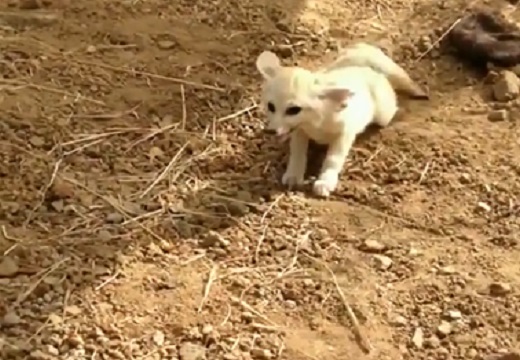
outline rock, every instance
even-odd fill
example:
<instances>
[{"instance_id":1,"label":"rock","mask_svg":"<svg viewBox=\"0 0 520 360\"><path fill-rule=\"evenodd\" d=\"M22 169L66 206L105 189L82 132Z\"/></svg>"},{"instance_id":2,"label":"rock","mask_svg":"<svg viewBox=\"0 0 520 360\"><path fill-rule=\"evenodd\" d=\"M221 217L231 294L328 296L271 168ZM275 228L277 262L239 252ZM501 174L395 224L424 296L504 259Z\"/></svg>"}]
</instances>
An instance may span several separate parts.
<instances>
[{"instance_id":1,"label":"rock","mask_svg":"<svg viewBox=\"0 0 520 360\"><path fill-rule=\"evenodd\" d=\"M400 315L399 315L397 316L396 316L392 319L391 324L395 326L405 326L408 322L406 318Z\"/></svg>"},{"instance_id":2,"label":"rock","mask_svg":"<svg viewBox=\"0 0 520 360\"><path fill-rule=\"evenodd\" d=\"M63 322L63 318L60 316L56 314L51 313L50 315L49 313L49 322L54 325L58 325L62 323Z\"/></svg>"},{"instance_id":3,"label":"rock","mask_svg":"<svg viewBox=\"0 0 520 360\"><path fill-rule=\"evenodd\" d=\"M505 102L511 100L515 98L519 95L520 91L520 81L514 72L506 70L500 73L497 80L493 86L493 91L494 97L497 101L501 101Z\"/></svg>"},{"instance_id":4,"label":"rock","mask_svg":"<svg viewBox=\"0 0 520 360\"><path fill-rule=\"evenodd\" d=\"M227 247L230 244L228 240L222 237L218 232L211 230L210 229L202 241L201 244L202 247L209 248L217 246Z\"/></svg>"},{"instance_id":5,"label":"rock","mask_svg":"<svg viewBox=\"0 0 520 360\"><path fill-rule=\"evenodd\" d=\"M374 255L373 257L376 262L376 266L380 269L382 270L386 270L391 267L392 263L393 263L392 259L386 256L382 255Z\"/></svg>"},{"instance_id":6,"label":"rock","mask_svg":"<svg viewBox=\"0 0 520 360\"><path fill-rule=\"evenodd\" d=\"M241 217L247 215L250 211L249 207L245 204L237 202L229 201L226 205L230 215L237 217Z\"/></svg>"},{"instance_id":7,"label":"rock","mask_svg":"<svg viewBox=\"0 0 520 360\"><path fill-rule=\"evenodd\" d=\"M72 198L74 195L74 188L68 183L58 179L56 179L53 183L49 190L49 194L51 198L51 200L58 199Z\"/></svg>"},{"instance_id":8,"label":"rock","mask_svg":"<svg viewBox=\"0 0 520 360\"><path fill-rule=\"evenodd\" d=\"M155 146L150 149L148 154L150 161L151 162L152 162L157 158L161 157L165 153L158 147Z\"/></svg>"},{"instance_id":9,"label":"rock","mask_svg":"<svg viewBox=\"0 0 520 360\"><path fill-rule=\"evenodd\" d=\"M82 337L78 334L73 334L66 339L67 344L73 347L74 348L83 347L85 343Z\"/></svg>"},{"instance_id":10,"label":"rock","mask_svg":"<svg viewBox=\"0 0 520 360\"><path fill-rule=\"evenodd\" d=\"M65 205L63 201L64 200L58 200L51 202L51 207L57 212L63 212Z\"/></svg>"},{"instance_id":11,"label":"rock","mask_svg":"<svg viewBox=\"0 0 520 360\"><path fill-rule=\"evenodd\" d=\"M422 328L419 327L415 329L412 339L412 342L417 349L422 349L424 342L424 333L422 329Z\"/></svg>"},{"instance_id":12,"label":"rock","mask_svg":"<svg viewBox=\"0 0 520 360\"><path fill-rule=\"evenodd\" d=\"M48 353L53 356L59 356L60 353L58 349L55 347L51 345L47 345L47 347L46 348Z\"/></svg>"},{"instance_id":13,"label":"rock","mask_svg":"<svg viewBox=\"0 0 520 360\"><path fill-rule=\"evenodd\" d=\"M274 356L272 352L268 349L252 349L251 352L252 357L259 360L268 360L273 358Z\"/></svg>"},{"instance_id":14,"label":"rock","mask_svg":"<svg viewBox=\"0 0 520 360\"><path fill-rule=\"evenodd\" d=\"M413 247L409 249L408 255L415 257L418 256L422 255L424 253L420 250Z\"/></svg>"},{"instance_id":15,"label":"rock","mask_svg":"<svg viewBox=\"0 0 520 360\"><path fill-rule=\"evenodd\" d=\"M241 190L236 193L236 198L241 201L250 203L253 202L253 195L248 191Z\"/></svg>"},{"instance_id":16,"label":"rock","mask_svg":"<svg viewBox=\"0 0 520 360\"><path fill-rule=\"evenodd\" d=\"M491 206L484 202L478 202L477 204L477 208L484 211L485 212L490 212L492 210Z\"/></svg>"},{"instance_id":17,"label":"rock","mask_svg":"<svg viewBox=\"0 0 520 360\"><path fill-rule=\"evenodd\" d=\"M206 350L203 346L196 344L188 342L185 342L180 345L179 352L180 360L206 360L206 356L205 354Z\"/></svg>"},{"instance_id":18,"label":"rock","mask_svg":"<svg viewBox=\"0 0 520 360\"><path fill-rule=\"evenodd\" d=\"M362 247L363 250L367 252L381 252L385 250L386 248L386 246L380 242L376 240L373 240L369 239L365 241Z\"/></svg>"},{"instance_id":19,"label":"rock","mask_svg":"<svg viewBox=\"0 0 520 360\"><path fill-rule=\"evenodd\" d=\"M447 317L453 320L458 320L462 318L462 315L460 311L455 310L451 310L447 312Z\"/></svg>"},{"instance_id":20,"label":"rock","mask_svg":"<svg viewBox=\"0 0 520 360\"><path fill-rule=\"evenodd\" d=\"M477 357L478 356L478 352L475 348L471 348L467 350L466 354L466 358L473 359ZM517 359L515 360L520 360L520 357ZM510 359L513 360L515 359Z\"/></svg>"},{"instance_id":21,"label":"rock","mask_svg":"<svg viewBox=\"0 0 520 360\"><path fill-rule=\"evenodd\" d=\"M456 271L454 267L450 266L443 266L445 267L440 267L438 270L439 274L444 275L451 275L456 273Z\"/></svg>"},{"instance_id":22,"label":"rock","mask_svg":"<svg viewBox=\"0 0 520 360\"><path fill-rule=\"evenodd\" d=\"M117 212L112 212L114 213L109 213L106 217L106 221L109 223L115 224L119 224L123 222L124 218L121 214Z\"/></svg>"},{"instance_id":23,"label":"rock","mask_svg":"<svg viewBox=\"0 0 520 360\"><path fill-rule=\"evenodd\" d=\"M255 315L250 312L246 311L245 311L241 313L241 315L242 319L248 321L252 321L255 317Z\"/></svg>"},{"instance_id":24,"label":"rock","mask_svg":"<svg viewBox=\"0 0 520 360\"><path fill-rule=\"evenodd\" d=\"M4 316L2 319L2 325L7 326L11 326L18 325L20 322L21 324L21 319L17 314L16 312L12 311L8 311Z\"/></svg>"},{"instance_id":25,"label":"rock","mask_svg":"<svg viewBox=\"0 0 520 360\"><path fill-rule=\"evenodd\" d=\"M112 239L112 236L110 232L106 230L100 230L98 234L98 239L103 242L110 241L108 240Z\"/></svg>"},{"instance_id":26,"label":"rock","mask_svg":"<svg viewBox=\"0 0 520 360\"><path fill-rule=\"evenodd\" d=\"M467 184L471 183L471 175L468 173L463 173L460 175L460 179L461 183Z\"/></svg>"},{"instance_id":27,"label":"rock","mask_svg":"<svg viewBox=\"0 0 520 360\"><path fill-rule=\"evenodd\" d=\"M435 349L441 346L441 342L439 338L435 336L432 336L425 340L425 347L427 347L431 349Z\"/></svg>"},{"instance_id":28,"label":"rock","mask_svg":"<svg viewBox=\"0 0 520 360\"><path fill-rule=\"evenodd\" d=\"M509 120L509 114L508 110L504 109L500 109L498 110L494 110L489 112L488 115L488 120L495 122Z\"/></svg>"},{"instance_id":29,"label":"rock","mask_svg":"<svg viewBox=\"0 0 520 360\"><path fill-rule=\"evenodd\" d=\"M202 329L202 333L203 335L207 335L211 333L213 330L213 329L212 325L208 324L205 324Z\"/></svg>"},{"instance_id":30,"label":"rock","mask_svg":"<svg viewBox=\"0 0 520 360\"><path fill-rule=\"evenodd\" d=\"M11 277L17 274L19 270L19 267L16 261L10 257L9 256L5 256L0 262L0 277Z\"/></svg>"},{"instance_id":31,"label":"rock","mask_svg":"<svg viewBox=\"0 0 520 360\"><path fill-rule=\"evenodd\" d=\"M175 47L176 45L177 44L173 41L169 40L161 40L157 42L157 45L160 49L165 50L171 49Z\"/></svg>"},{"instance_id":32,"label":"rock","mask_svg":"<svg viewBox=\"0 0 520 360\"><path fill-rule=\"evenodd\" d=\"M31 360L50 360L54 359L54 357L50 355L49 355L44 352L40 350L35 350L30 353L29 358Z\"/></svg>"},{"instance_id":33,"label":"rock","mask_svg":"<svg viewBox=\"0 0 520 360\"><path fill-rule=\"evenodd\" d=\"M498 282L496 282L489 285L489 294L493 296L504 296L510 293L511 293L512 289L511 285L506 283Z\"/></svg>"},{"instance_id":34,"label":"rock","mask_svg":"<svg viewBox=\"0 0 520 360\"><path fill-rule=\"evenodd\" d=\"M450 334L452 330L452 326L449 322L445 321L442 321L440 325L437 328L437 334L440 336L444 337Z\"/></svg>"},{"instance_id":35,"label":"rock","mask_svg":"<svg viewBox=\"0 0 520 360\"><path fill-rule=\"evenodd\" d=\"M90 54L97 52L97 48L93 45L88 45L86 49L87 54L88 53L92 53Z\"/></svg>"},{"instance_id":36,"label":"rock","mask_svg":"<svg viewBox=\"0 0 520 360\"><path fill-rule=\"evenodd\" d=\"M155 332L152 338L153 342L158 346L162 346L164 344L165 338L165 334L161 331L159 330Z\"/></svg>"},{"instance_id":37,"label":"rock","mask_svg":"<svg viewBox=\"0 0 520 360\"><path fill-rule=\"evenodd\" d=\"M30 144L36 147L41 147L45 144L45 140L41 137L37 136L33 136L29 138L29 140Z\"/></svg>"},{"instance_id":38,"label":"rock","mask_svg":"<svg viewBox=\"0 0 520 360\"><path fill-rule=\"evenodd\" d=\"M82 309L75 305L70 305L65 308L65 313L75 316L76 315L78 315L82 313Z\"/></svg>"}]
</instances>

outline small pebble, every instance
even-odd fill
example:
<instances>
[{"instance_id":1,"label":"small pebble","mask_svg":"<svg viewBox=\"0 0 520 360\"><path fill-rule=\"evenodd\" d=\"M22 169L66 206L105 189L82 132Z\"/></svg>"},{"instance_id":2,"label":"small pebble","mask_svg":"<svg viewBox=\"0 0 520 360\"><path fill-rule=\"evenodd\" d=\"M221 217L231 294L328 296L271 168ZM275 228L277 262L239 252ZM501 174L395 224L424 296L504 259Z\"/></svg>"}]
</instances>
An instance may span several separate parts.
<instances>
[{"instance_id":1,"label":"small pebble","mask_svg":"<svg viewBox=\"0 0 520 360\"><path fill-rule=\"evenodd\" d=\"M373 255L374 259L376 262L377 267L382 270L386 270L391 267L392 263L393 263L392 259L386 256L382 255Z\"/></svg>"},{"instance_id":2,"label":"small pebble","mask_svg":"<svg viewBox=\"0 0 520 360\"><path fill-rule=\"evenodd\" d=\"M424 333L422 329L422 328L419 327L415 329L412 339L412 343L414 344L417 349L422 349L424 342Z\"/></svg>"},{"instance_id":3,"label":"small pebble","mask_svg":"<svg viewBox=\"0 0 520 360\"><path fill-rule=\"evenodd\" d=\"M490 295L495 296L504 296L510 293L511 293L512 289L510 284L500 282L496 282L491 284L490 283L489 290Z\"/></svg>"},{"instance_id":4,"label":"small pebble","mask_svg":"<svg viewBox=\"0 0 520 360\"><path fill-rule=\"evenodd\" d=\"M164 343L165 339L165 335L162 331L158 330L154 333L153 338L153 342L158 346L162 346Z\"/></svg>"},{"instance_id":5,"label":"small pebble","mask_svg":"<svg viewBox=\"0 0 520 360\"><path fill-rule=\"evenodd\" d=\"M391 320L392 325L397 326L405 326L408 322L406 318L402 316L399 315L394 318L393 317L392 322Z\"/></svg>"},{"instance_id":6,"label":"small pebble","mask_svg":"<svg viewBox=\"0 0 520 360\"><path fill-rule=\"evenodd\" d=\"M161 40L157 42L158 47L163 50L166 50L174 48L176 45L177 44L173 41L167 40Z\"/></svg>"},{"instance_id":7,"label":"small pebble","mask_svg":"<svg viewBox=\"0 0 520 360\"><path fill-rule=\"evenodd\" d=\"M455 268L451 266L443 266L445 267L440 267L438 270L439 274L444 275L448 275L455 274L456 272Z\"/></svg>"},{"instance_id":8,"label":"small pebble","mask_svg":"<svg viewBox=\"0 0 520 360\"><path fill-rule=\"evenodd\" d=\"M2 319L2 324L6 326L12 326L17 325L21 323L21 318L14 311L10 311L6 313Z\"/></svg>"},{"instance_id":9,"label":"small pebble","mask_svg":"<svg viewBox=\"0 0 520 360\"><path fill-rule=\"evenodd\" d=\"M18 263L12 258L8 256L4 256L0 261L0 277L10 277L15 275L18 273L19 269Z\"/></svg>"},{"instance_id":10,"label":"small pebble","mask_svg":"<svg viewBox=\"0 0 520 360\"><path fill-rule=\"evenodd\" d=\"M112 212L114 213L110 213L106 216L106 220L108 223L117 224L122 223L124 219L123 215L117 212Z\"/></svg>"},{"instance_id":11,"label":"small pebble","mask_svg":"<svg viewBox=\"0 0 520 360\"><path fill-rule=\"evenodd\" d=\"M450 334L452 330L452 325L448 322L446 321L442 321L440 325L437 328L437 333L441 336L446 336Z\"/></svg>"},{"instance_id":12,"label":"small pebble","mask_svg":"<svg viewBox=\"0 0 520 360\"><path fill-rule=\"evenodd\" d=\"M179 351L179 355L181 360L206 360L206 348L200 345L188 342L185 342L180 345Z\"/></svg>"},{"instance_id":13,"label":"small pebble","mask_svg":"<svg viewBox=\"0 0 520 360\"><path fill-rule=\"evenodd\" d=\"M520 91L520 81L515 73L511 71L506 70L499 73L496 81L493 87L493 92L494 96L497 101L505 102L511 100L515 98L519 95Z\"/></svg>"},{"instance_id":14,"label":"small pebble","mask_svg":"<svg viewBox=\"0 0 520 360\"><path fill-rule=\"evenodd\" d=\"M499 110L494 110L489 112L488 115L488 120L495 122L501 121L505 121L509 119L509 113L507 110L503 109Z\"/></svg>"},{"instance_id":15,"label":"small pebble","mask_svg":"<svg viewBox=\"0 0 520 360\"><path fill-rule=\"evenodd\" d=\"M448 311L447 315L450 319L454 320L458 320L462 318L462 315L460 311L455 310L452 310Z\"/></svg>"},{"instance_id":16,"label":"small pebble","mask_svg":"<svg viewBox=\"0 0 520 360\"><path fill-rule=\"evenodd\" d=\"M490 212L492 209L487 203L483 202L478 202L477 205L478 208L486 212Z\"/></svg>"},{"instance_id":17,"label":"small pebble","mask_svg":"<svg viewBox=\"0 0 520 360\"><path fill-rule=\"evenodd\" d=\"M41 147L45 144L45 140L41 137L37 136L31 136L29 140L30 144L36 147Z\"/></svg>"},{"instance_id":18,"label":"small pebble","mask_svg":"<svg viewBox=\"0 0 520 360\"><path fill-rule=\"evenodd\" d=\"M386 248L386 246L380 242L376 240L371 240L369 239L364 242L363 250L369 252L381 252L385 250Z\"/></svg>"},{"instance_id":19,"label":"small pebble","mask_svg":"<svg viewBox=\"0 0 520 360\"><path fill-rule=\"evenodd\" d=\"M213 329L212 325L208 324L207 324L203 326L202 330L202 334L205 335L206 335L210 334L213 330Z\"/></svg>"},{"instance_id":20,"label":"small pebble","mask_svg":"<svg viewBox=\"0 0 520 360\"><path fill-rule=\"evenodd\" d=\"M251 351L251 355L255 358L259 359L260 360L268 360L273 358L273 353L268 349L252 349Z\"/></svg>"}]
</instances>

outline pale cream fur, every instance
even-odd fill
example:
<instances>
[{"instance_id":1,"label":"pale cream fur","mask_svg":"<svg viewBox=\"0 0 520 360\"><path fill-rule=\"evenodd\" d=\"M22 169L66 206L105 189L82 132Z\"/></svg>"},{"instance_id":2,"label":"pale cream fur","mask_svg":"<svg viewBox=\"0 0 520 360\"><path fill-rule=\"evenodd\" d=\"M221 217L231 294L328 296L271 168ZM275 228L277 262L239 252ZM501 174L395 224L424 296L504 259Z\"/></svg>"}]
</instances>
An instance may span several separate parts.
<instances>
[{"instance_id":1,"label":"pale cream fur","mask_svg":"<svg viewBox=\"0 0 520 360\"><path fill-rule=\"evenodd\" d=\"M356 44L329 67L317 72L312 72L300 67L284 67L274 53L265 51L257 59L256 66L264 78L262 101L267 112L268 128L282 138L290 137L290 152L288 164L281 182L290 187L303 184L307 161L307 152L309 139L328 146L328 150L318 178L313 185L314 193L319 196L327 196L336 189L341 171L352 146L357 136L364 131L369 124L374 123L385 126L390 123L398 109L397 96L388 77L403 79L403 74L409 79L408 75L396 64L381 51L374 51L372 45Z\"/></svg>"}]
</instances>

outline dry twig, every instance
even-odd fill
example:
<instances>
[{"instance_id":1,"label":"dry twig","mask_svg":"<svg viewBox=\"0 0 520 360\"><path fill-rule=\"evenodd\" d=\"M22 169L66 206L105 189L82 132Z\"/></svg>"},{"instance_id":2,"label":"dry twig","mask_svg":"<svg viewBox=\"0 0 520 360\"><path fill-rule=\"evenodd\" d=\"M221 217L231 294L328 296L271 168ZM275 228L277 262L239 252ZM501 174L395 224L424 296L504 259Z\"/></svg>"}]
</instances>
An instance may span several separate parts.
<instances>
[{"instance_id":1,"label":"dry twig","mask_svg":"<svg viewBox=\"0 0 520 360\"><path fill-rule=\"evenodd\" d=\"M337 291L341 299L350 321L352 322L353 330L356 340L363 351L367 353L367 354L371 352L373 348L368 339L362 334L361 327L357 318L355 314L347 300L344 293L339 284L337 278L335 274L332 270L326 263L308 255L303 254L308 258L324 267L330 275Z\"/></svg>"},{"instance_id":2,"label":"dry twig","mask_svg":"<svg viewBox=\"0 0 520 360\"><path fill-rule=\"evenodd\" d=\"M26 82L20 80L12 79L0 79L0 82L14 85L27 87L42 91L45 91L65 96L69 96L77 101L82 100L102 106L107 106L104 102L84 96L80 94L74 94L70 92L63 90L43 85Z\"/></svg>"},{"instance_id":3,"label":"dry twig","mask_svg":"<svg viewBox=\"0 0 520 360\"><path fill-rule=\"evenodd\" d=\"M50 189L54 182L58 172L63 159L60 159L55 163L51 177L49 181L44 187L41 192L39 201L31 211L28 216L26 220L24 222L24 227L26 227L31 221L36 211L38 210L45 200L46 195L49 189Z\"/></svg>"},{"instance_id":4,"label":"dry twig","mask_svg":"<svg viewBox=\"0 0 520 360\"><path fill-rule=\"evenodd\" d=\"M35 282L31 284L27 290L19 295L17 299L13 305L15 307L21 304L38 286L43 280L56 270L63 264L69 260L69 258L65 258L63 259L40 272L40 276Z\"/></svg>"},{"instance_id":5,"label":"dry twig","mask_svg":"<svg viewBox=\"0 0 520 360\"><path fill-rule=\"evenodd\" d=\"M422 53L419 56L414 62L416 63L423 59L427 54L431 52L433 48L439 44L455 27L462 19L463 18L458 18L437 40L431 44L431 46Z\"/></svg>"},{"instance_id":6,"label":"dry twig","mask_svg":"<svg viewBox=\"0 0 520 360\"><path fill-rule=\"evenodd\" d=\"M189 142L186 142L177 152L172 158L169 163L164 169L154 180L143 192L138 198L142 198L148 194L159 182L163 180L165 176L169 173L173 167L173 166L180 156L184 150L189 144Z\"/></svg>"},{"instance_id":7,"label":"dry twig","mask_svg":"<svg viewBox=\"0 0 520 360\"><path fill-rule=\"evenodd\" d=\"M212 90L220 92L224 92L225 90L219 87L214 86L190 81L178 78L170 77L148 72L140 71L121 67L117 67L106 64L94 62L85 61L81 60L72 60L76 63L90 66L94 66L111 70L118 72L128 73L129 74L138 75L150 78L172 82L179 84Z\"/></svg>"},{"instance_id":8,"label":"dry twig","mask_svg":"<svg viewBox=\"0 0 520 360\"><path fill-rule=\"evenodd\" d=\"M217 272L218 268L215 264L211 269L208 276L208 280L205 286L204 291L203 297L198 308L198 312L200 313L201 312L203 307L209 296L210 290L213 283L217 277Z\"/></svg>"},{"instance_id":9,"label":"dry twig","mask_svg":"<svg viewBox=\"0 0 520 360\"><path fill-rule=\"evenodd\" d=\"M276 199L273 201L262 215L260 222L260 224L263 224L264 220L265 222L266 217L278 202L283 198L284 194L279 194Z\"/></svg>"}]
</instances>

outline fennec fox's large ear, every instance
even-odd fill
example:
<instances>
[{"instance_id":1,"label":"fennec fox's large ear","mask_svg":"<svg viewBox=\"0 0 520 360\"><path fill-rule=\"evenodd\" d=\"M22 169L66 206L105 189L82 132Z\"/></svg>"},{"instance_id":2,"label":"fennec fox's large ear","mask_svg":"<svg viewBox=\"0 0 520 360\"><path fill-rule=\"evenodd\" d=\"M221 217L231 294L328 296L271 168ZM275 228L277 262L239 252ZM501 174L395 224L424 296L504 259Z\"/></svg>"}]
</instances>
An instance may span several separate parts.
<instances>
[{"instance_id":1,"label":"fennec fox's large ear","mask_svg":"<svg viewBox=\"0 0 520 360\"><path fill-rule=\"evenodd\" d=\"M349 89L341 86L339 87L326 87L320 90L318 97L321 99L326 99L340 104L344 104L344 103L355 94Z\"/></svg>"},{"instance_id":2,"label":"fennec fox's large ear","mask_svg":"<svg viewBox=\"0 0 520 360\"><path fill-rule=\"evenodd\" d=\"M269 79L275 76L277 71L281 67L281 63L278 57L272 52L268 51L263 51L258 57L256 61L256 66L258 70L262 75L265 79Z\"/></svg>"}]
</instances>

